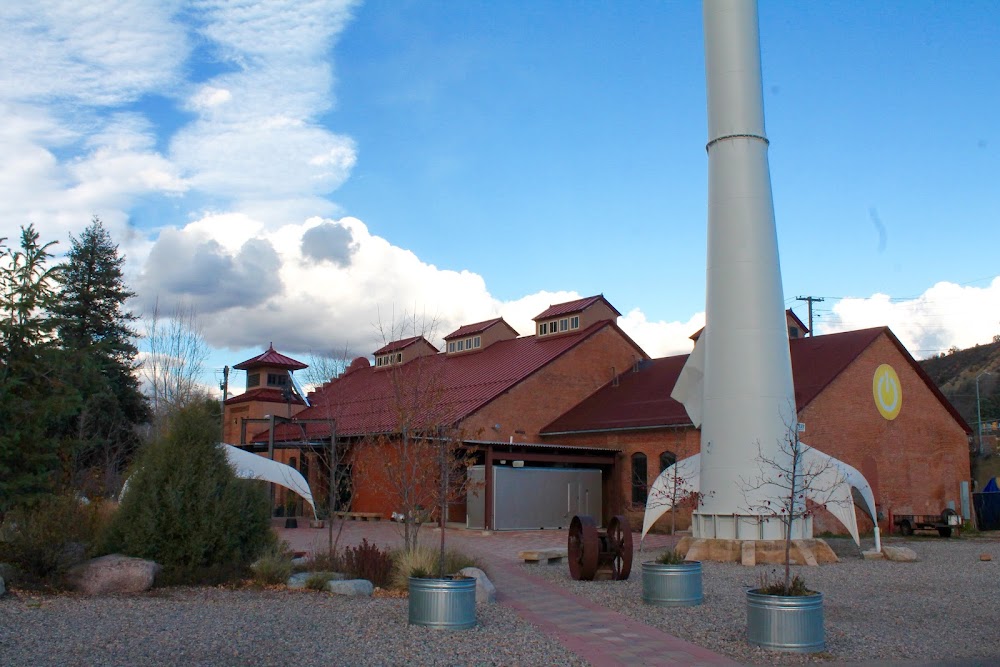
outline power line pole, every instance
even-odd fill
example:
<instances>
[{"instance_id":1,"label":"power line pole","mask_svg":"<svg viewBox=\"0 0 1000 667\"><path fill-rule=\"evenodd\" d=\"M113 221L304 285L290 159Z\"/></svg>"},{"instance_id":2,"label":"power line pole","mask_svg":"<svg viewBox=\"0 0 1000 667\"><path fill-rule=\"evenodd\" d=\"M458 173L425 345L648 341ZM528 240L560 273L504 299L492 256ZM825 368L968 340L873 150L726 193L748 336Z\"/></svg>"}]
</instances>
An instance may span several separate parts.
<instances>
[{"instance_id":1,"label":"power line pole","mask_svg":"<svg viewBox=\"0 0 1000 667\"><path fill-rule=\"evenodd\" d=\"M804 297L800 296L795 298L798 301L806 301L808 304L808 319L809 335L811 338L814 334L813 329L813 303L823 302L825 299L820 297L806 296Z\"/></svg>"}]
</instances>

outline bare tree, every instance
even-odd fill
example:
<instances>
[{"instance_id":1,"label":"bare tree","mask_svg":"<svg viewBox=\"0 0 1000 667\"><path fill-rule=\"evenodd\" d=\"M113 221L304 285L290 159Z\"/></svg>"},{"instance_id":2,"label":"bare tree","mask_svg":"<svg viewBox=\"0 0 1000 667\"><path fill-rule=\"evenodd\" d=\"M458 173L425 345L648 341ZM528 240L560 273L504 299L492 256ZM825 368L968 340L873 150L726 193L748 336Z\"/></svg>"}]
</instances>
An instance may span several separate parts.
<instances>
[{"instance_id":1,"label":"bare tree","mask_svg":"<svg viewBox=\"0 0 1000 667\"><path fill-rule=\"evenodd\" d=\"M169 314L164 314L157 299L151 312L144 319L146 356L142 369L150 399L154 422L159 422L167 414L205 396L205 391L199 386L199 379L209 352L193 307L177 305Z\"/></svg>"},{"instance_id":2,"label":"bare tree","mask_svg":"<svg viewBox=\"0 0 1000 667\"><path fill-rule=\"evenodd\" d=\"M396 516L401 526L405 549L410 550L416 547L419 526L430 519L436 507L442 530L442 549L448 502L460 496L467 483L467 456L462 448L462 434L445 413L442 403L444 391L443 365L435 354L420 355L403 363L401 357L389 352L389 368L381 372L388 373L393 432L372 435L370 444L387 455L381 458L379 474L389 494L400 506ZM379 325L379 331L386 344L412 338L425 341L432 336L437 324L436 320L405 314L401 320Z\"/></svg>"},{"instance_id":3,"label":"bare tree","mask_svg":"<svg viewBox=\"0 0 1000 667\"><path fill-rule=\"evenodd\" d=\"M764 496L771 498L756 502L748 501L748 509L755 514L777 518L781 521L784 534L784 575L780 594L792 595L793 583L791 576L791 551L793 527L796 521L804 521L814 512L807 500L814 502L813 507L825 508L840 502L836 499L836 492L845 479L830 457L824 456L812 456L813 449L801 441L797 424L786 424L785 435L774 455L765 454L758 443L759 474L755 477L741 480L745 494L763 489L771 490Z\"/></svg>"}]
</instances>

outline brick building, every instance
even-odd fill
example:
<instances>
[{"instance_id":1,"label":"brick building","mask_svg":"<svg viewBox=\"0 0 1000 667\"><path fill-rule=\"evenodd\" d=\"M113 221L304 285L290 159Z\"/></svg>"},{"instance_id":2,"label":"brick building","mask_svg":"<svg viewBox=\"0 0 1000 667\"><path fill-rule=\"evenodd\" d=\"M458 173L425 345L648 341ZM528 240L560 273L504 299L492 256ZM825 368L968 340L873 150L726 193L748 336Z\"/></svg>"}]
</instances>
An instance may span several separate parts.
<instances>
[{"instance_id":1,"label":"brick building","mask_svg":"<svg viewBox=\"0 0 1000 667\"><path fill-rule=\"evenodd\" d=\"M351 510L389 515L398 504L375 470L387 454L371 444L373 434L399 435L401 414L424 428L447 426L460 432L465 447L486 470L487 516L492 508L491 467L525 462L528 466L594 468L602 472L603 515L632 511L640 526L645 494L663 467L699 451L699 435L681 405L668 396L687 355L652 360L615 324L620 313L601 295L553 306L536 316L534 334L521 337L501 318L464 326L445 336L443 352L419 336L391 342L373 353L374 364L364 357L354 360L346 372L308 394L310 407L252 389L226 402L226 441L290 462L293 457L304 468L316 495L324 498L327 483L317 459L333 438L349 451L347 461L355 478ZM871 483L880 513L939 513L948 502L959 502L959 483L969 479L968 427L887 327L801 339L805 326L789 313L790 346L800 421L806 425L803 441L862 470ZM877 374L887 366L894 372L903 400L889 412L876 406ZM281 356L287 373L291 360L271 350L237 366L269 378ZM271 429L242 427L244 413L292 415ZM839 526L817 516L816 531L842 532ZM464 520L464 506L451 508L450 520Z\"/></svg>"}]
</instances>

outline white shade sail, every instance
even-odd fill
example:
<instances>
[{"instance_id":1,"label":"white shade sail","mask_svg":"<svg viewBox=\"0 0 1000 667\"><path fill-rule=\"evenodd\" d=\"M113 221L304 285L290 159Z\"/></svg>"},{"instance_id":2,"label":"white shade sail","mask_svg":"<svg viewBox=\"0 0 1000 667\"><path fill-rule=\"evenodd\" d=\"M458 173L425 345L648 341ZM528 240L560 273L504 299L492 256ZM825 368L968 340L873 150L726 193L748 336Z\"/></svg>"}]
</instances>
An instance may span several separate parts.
<instances>
[{"instance_id":1,"label":"white shade sail","mask_svg":"<svg viewBox=\"0 0 1000 667\"><path fill-rule=\"evenodd\" d=\"M316 516L316 509L310 488L304 477L296 470L290 466L253 453L242 450L227 444L219 443L224 449L228 462L235 471L238 477L249 479L258 479L277 484L291 490L299 495L309 504L313 511L314 517Z\"/></svg>"}]
</instances>

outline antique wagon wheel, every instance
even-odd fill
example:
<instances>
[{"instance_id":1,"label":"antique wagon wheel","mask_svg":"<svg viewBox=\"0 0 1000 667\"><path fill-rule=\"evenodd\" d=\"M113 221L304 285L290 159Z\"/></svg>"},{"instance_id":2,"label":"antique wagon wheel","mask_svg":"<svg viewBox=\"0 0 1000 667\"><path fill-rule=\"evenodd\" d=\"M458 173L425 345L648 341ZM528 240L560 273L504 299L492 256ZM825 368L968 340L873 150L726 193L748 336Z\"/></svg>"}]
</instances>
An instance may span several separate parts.
<instances>
[{"instance_id":1,"label":"antique wagon wheel","mask_svg":"<svg viewBox=\"0 0 1000 667\"><path fill-rule=\"evenodd\" d=\"M599 540L596 525L594 519L587 515L576 515L572 520L569 531L567 552L571 577L575 580L592 580L596 573L599 554Z\"/></svg>"},{"instance_id":2,"label":"antique wagon wheel","mask_svg":"<svg viewBox=\"0 0 1000 667\"><path fill-rule=\"evenodd\" d=\"M622 515L615 515L608 524L607 537L608 549L611 555L612 580L627 580L631 570L633 555L632 535L627 518Z\"/></svg>"}]
</instances>

